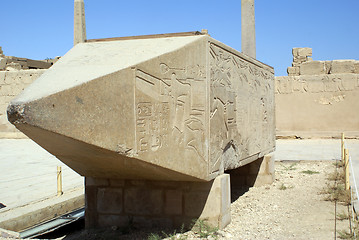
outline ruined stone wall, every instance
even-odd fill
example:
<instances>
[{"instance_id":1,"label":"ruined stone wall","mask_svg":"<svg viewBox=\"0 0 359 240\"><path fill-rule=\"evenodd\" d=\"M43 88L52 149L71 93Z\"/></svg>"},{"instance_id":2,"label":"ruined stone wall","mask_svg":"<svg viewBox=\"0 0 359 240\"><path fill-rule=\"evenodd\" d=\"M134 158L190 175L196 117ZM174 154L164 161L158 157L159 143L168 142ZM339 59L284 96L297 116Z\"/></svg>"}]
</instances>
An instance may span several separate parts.
<instances>
[{"instance_id":1,"label":"ruined stone wall","mask_svg":"<svg viewBox=\"0 0 359 240\"><path fill-rule=\"evenodd\" d=\"M33 69L29 70L0 71L0 138L25 138L26 136L16 129L13 125L8 122L7 117L7 107L11 100L21 92L25 87L31 83L36 79L43 73L47 70L45 69Z\"/></svg>"},{"instance_id":2,"label":"ruined stone wall","mask_svg":"<svg viewBox=\"0 0 359 240\"><path fill-rule=\"evenodd\" d=\"M312 48L293 48L293 60L292 67L288 67L288 76L284 76L276 77L276 124L277 136L319 137L335 137L339 136L341 132L346 132L346 136L359 137L359 95L359 61L351 60L312 61Z\"/></svg>"}]
</instances>

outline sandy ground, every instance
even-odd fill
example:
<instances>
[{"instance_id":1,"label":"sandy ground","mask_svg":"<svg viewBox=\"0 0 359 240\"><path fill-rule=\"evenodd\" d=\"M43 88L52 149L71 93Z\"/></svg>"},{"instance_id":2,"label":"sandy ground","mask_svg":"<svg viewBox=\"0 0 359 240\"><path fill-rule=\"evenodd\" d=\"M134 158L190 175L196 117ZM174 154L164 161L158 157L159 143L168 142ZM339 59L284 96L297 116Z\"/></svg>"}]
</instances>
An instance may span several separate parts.
<instances>
[{"instance_id":1,"label":"sandy ground","mask_svg":"<svg viewBox=\"0 0 359 240\"><path fill-rule=\"evenodd\" d=\"M303 161L299 162L288 161L284 162L276 162L276 181L271 185L246 189L237 189L232 191L231 217L232 221L226 228L210 234L205 238L201 237L193 231L184 232L183 234L173 234L174 230L167 231L167 236L173 236L168 239L307 239L334 239L334 235L336 231L343 230L349 231L349 220L337 220L335 232L335 202L324 201L326 195L322 193L330 181L327 178L335 169L334 161ZM129 233L125 233L120 229L114 229L91 231L82 230L56 239L74 240L75 239L148 239L151 233L164 238L166 235L159 230L153 229L136 229L134 226ZM337 212L347 214L348 208L344 205L337 203Z\"/></svg>"},{"instance_id":2,"label":"sandy ground","mask_svg":"<svg viewBox=\"0 0 359 240\"><path fill-rule=\"evenodd\" d=\"M232 223L224 229L224 232L231 234L232 239L334 239L335 215L335 207L333 202L324 201L325 195L320 194L326 187L327 181L326 177L335 170L333 162L326 161L324 162L276 162L276 179L273 185L251 189L235 201L232 205ZM337 221L337 230L349 229L348 221ZM337 204L337 212L347 212L347 207ZM315 172L312 174L302 173L309 170Z\"/></svg>"}]
</instances>

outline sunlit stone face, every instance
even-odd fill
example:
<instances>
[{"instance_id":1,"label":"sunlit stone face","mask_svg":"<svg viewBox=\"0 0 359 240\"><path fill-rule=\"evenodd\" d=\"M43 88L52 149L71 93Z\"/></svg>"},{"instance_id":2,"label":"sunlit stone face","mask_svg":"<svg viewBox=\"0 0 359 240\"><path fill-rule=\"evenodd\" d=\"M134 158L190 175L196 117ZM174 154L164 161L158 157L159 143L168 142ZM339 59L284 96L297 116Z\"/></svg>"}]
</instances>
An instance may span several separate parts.
<instances>
[{"instance_id":1,"label":"sunlit stone face","mask_svg":"<svg viewBox=\"0 0 359 240\"><path fill-rule=\"evenodd\" d=\"M77 45L50 69L12 102L8 109L9 120L18 128L76 171L85 176L111 178L131 178L188 181L207 181L229 169L233 169L253 161L274 149L274 76L272 68L252 59L205 35L193 36L126 40L105 42L82 43Z\"/></svg>"}]
</instances>

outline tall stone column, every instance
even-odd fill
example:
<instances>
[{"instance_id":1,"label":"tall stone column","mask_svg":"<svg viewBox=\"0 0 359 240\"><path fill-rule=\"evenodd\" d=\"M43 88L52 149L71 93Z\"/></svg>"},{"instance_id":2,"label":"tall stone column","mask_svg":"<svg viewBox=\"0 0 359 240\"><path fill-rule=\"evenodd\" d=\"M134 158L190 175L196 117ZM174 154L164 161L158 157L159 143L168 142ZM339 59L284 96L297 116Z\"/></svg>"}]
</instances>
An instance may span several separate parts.
<instances>
[{"instance_id":1,"label":"tall stone column","mask_svg":"<svg viewBox=\"0 0 359 240\"><path fill-rule=\"evenodd\" d=\"M79 44L77 43L85 42L86 38L86 32L85 15L84 4L84 0L75 0L74 3L74 45Z\"/></svg>"},{"instance_id":2,"label":"tall stone column","mask_svg":"<svg viewBox=\"0 0 359 240\"><path fill-rule=\"evenodd\" d=\"M242 45L242 53L243 53L253 58L256 58L256 50L255 29L255 21L254 4L254 0L241 0L241 25L242 31L241 35Z\"/></svg>"}]
</instances>

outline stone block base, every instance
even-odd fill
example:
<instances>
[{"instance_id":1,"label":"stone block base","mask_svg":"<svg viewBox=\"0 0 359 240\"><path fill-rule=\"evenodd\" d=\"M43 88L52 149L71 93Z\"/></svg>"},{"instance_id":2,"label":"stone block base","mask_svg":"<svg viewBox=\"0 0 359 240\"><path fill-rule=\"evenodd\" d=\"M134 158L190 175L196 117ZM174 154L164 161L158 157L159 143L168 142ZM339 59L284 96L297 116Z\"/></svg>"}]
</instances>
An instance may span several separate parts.
<instances>
[{"instance_id":1,"label":"stone block base","mask_svg":"<svg viewBox=\"0 0 359 240\"><path fill-rule=\"evenodd\" d=\"M274 167L274 155L275 154L271 153L251 163L239 168L228 171L226 172L230 174L231 184L234 187L250 186L248 187L256 186L260 186L273 183L275 178Z\"/></svg>"},{"instance_id":2,"label":"stone block base","mask_svg":"<svg viewBox=\"0 0 359 240\"><path fill-rule=\"evenodd\" d=\"M177 228L183 226L190 227L194 220L199 219L206 220L208 224L222 229L230 222L230 180L228 174L223 174L209 182L188 182L133 180L125 180L103 179L85 177L86 185L85 191L86 201L86 205L85 220L87 228L110 227L114 226L123 227L133 226L137 228L152 228L156 227L167 228Z\"/></svg>"}]
</instances>

